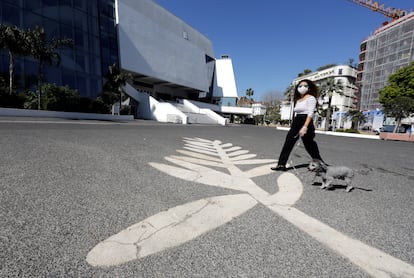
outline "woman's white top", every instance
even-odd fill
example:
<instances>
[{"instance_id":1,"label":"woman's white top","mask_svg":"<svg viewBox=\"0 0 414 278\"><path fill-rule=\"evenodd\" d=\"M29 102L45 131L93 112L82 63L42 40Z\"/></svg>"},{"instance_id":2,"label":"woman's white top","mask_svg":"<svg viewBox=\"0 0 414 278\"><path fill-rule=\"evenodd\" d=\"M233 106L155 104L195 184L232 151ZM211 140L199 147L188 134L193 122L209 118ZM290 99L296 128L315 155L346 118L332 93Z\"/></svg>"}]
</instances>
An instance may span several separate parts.
<instances>
[{"instance_id":1,"label":"woman's white top","mask_svg":"<svg viewBox=\"0 0 414 278\"><path fill-rule=\"evenodd\" d=\"M296 103L295 107L294 108L294 112L297 114L306 114L310 117L312 117L314 113L316 106L316 99L314 96L310 95L304 99L299 99Z\"/></svg>"}]
</instances>

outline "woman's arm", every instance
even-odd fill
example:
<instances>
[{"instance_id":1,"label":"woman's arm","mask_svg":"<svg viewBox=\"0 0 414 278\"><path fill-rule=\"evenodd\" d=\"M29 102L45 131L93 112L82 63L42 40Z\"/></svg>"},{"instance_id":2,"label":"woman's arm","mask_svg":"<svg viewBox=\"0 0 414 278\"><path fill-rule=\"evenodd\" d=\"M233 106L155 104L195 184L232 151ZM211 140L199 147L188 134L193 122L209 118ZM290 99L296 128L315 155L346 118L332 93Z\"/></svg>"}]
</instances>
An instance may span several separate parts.
<instances>
[{"instance_id":1,"label":"woman's arm","mask_svg":"<svg viewBox=\"0 0 414 278\"><path fill-rule=\"evenodd\" d=\"M302 137L306 134L307 130L308 127L312 120L312 118L316 105L316 99L313 97L309 97L307 104L309 106L308 109L307 117L303 126L299 132L299 135Z\"/></svg>"}]
</instances>

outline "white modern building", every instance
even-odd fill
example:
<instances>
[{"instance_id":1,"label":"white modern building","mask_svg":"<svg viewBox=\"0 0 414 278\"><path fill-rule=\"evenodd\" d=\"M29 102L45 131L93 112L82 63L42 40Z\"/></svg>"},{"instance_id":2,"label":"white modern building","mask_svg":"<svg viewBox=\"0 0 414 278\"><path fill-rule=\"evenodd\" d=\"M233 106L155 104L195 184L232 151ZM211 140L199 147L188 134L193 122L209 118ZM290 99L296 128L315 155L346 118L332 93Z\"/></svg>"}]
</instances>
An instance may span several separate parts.
<instances>
[{"instance_id":1,"label":"white modern building","mask_svg":"<svg viewBox=\"0 0 414 278\"><path fill-rule=\"evenodd\" d=\"M236 107L237 93L237 88L231 59L227 54L216 60L211 41L205 36L153 1L149 0L118 0L116 7L119 40L120 65L122 69L131 73L133 78L127 87L127 93L131 97L130 104L136 107L136 117L166 122L193 123L212 123L225 124L230 114L247 115L252 113L252 109Z\"/></svg>"},{"instance_id":2,"label":"white modern building","mask_svg":"<svg viewBox=\"0 0 414 278\"><path fill-rule=\"evenodd\" d=\"M333 78L334 82L339 82L343 88L341 92L334 92L330 104L336 108L336 112L334 112L332 119L336 128L346 128L351 125L344 116L349 110L356 108L355 103L355 99L358 89L355 83L356 83L357 71L353 67L346 65L338 65L323 70L314 72L297 78L292 81L292 86L296 86L302 79L309 79L319 86L323 81L329 78ZM292 116L293 103L289 101L285 101L281 107L281 120L290 120ZM328 101L325 99L318 99L319 105L324 105ZM323 118L319 125L324 126Z\"/></svg>"},{"instance_id":3,"label":"white modern building","mask_svg":"<svg viewBox=\"0 0 414 278\"><path fill-rule=\"evenodd\" d=\"M263 103L259 102L256 102L252 104L252 115L255 116L265 115L267 110L265 105Z\"/></svg>"}]
</instances>

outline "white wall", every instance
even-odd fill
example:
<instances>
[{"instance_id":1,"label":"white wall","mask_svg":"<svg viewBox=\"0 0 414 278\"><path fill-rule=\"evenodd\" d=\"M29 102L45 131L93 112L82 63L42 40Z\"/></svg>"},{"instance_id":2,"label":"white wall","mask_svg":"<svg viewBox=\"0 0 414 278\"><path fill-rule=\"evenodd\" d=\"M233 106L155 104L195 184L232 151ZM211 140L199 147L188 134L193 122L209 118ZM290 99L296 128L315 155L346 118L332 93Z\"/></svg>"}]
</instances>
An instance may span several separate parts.
<instances>
[{"instance_id":1,"label":"white wall","mask_svg":"<svg viewBox=\"0 0 414 278\"><path fill-rule=\"evenodd\" d=\"M187 116L171 104L169 103L161 103L146 93L139 92L132 87L132 86L128 84L125 86L125 90L129 96L136 100L139 104L138 109L138 117L143 119L154 120L162 122L171 122L178 123L187 124Z\"/></svg>"},{"instance_id":2,"label":"white wall","mask_svg":"<svg viewBox=\"0 0 414 278\"><path fill-rule=\"evenodd\" d=\"M213 92L213 97L231 97L238 98L236 83L233 69L232 60L229 58L223 58L221 59L216 59L216 76L215 80L216 80Z\"/></svg>"},{"instance_id":3,"label":"white wall","mask_svg":"<svg viewBox=\"0 0 414 278\"><path fill-rule=\"evenodd\" d=\"M214 57L212 45L208 39L196 30L151 0L118 0L117 10L119 23L118 26L119 36L120 64L123 69L156 78L176 84L208 92L212 76L208 77L209 73L206 61L206 55Z\"/></svg>"}]
</instances>

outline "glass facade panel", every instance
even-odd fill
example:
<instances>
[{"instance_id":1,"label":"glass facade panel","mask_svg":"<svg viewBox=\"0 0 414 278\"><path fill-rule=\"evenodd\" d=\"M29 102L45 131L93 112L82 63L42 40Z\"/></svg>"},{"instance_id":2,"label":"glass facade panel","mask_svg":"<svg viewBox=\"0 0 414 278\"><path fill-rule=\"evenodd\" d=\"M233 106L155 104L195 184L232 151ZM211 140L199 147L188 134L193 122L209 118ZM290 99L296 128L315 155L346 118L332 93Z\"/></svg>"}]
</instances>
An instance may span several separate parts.
<instances>
[{"instance_id":1,"label":"glass facade panel","mask_svg":"<svg viewBox=\"0 0 414 278\"><path fill-rule=\"evenodd\" d=\"M0 22L6 24L12 24L24 29L28 28L32 29L36 26L44 27L48 40L55 38L68 38L74 40L75 47L72 49L64 47L57 50L61 57L61 64L57 67L44 66L44 82L52 82L58 85L67 85L72 89L78 89L81 95L95 97L102 93L102 76L107 70L108 64L118 63L118 48L114 14L114 0L7 0L1 0L0 5ZM36 68L36 77L38 61L26 57L18 69L20 74L28 76L22 78L25 87L29 87ZM0 51L0 73L8 77L8 68L9 60L7 52ZM101 51L101 44L104 51L102 55Z\"/></svg>"},{"instance_id":2,"label":"glass facade panel","mask_svg":"<svg viewBox=\"0 0 414 278\"><path fill-rule=\"evenodd\" d=\"M13 25L20 26L21 19L21 15L19 11L19 8L15 6L7 4L4 4L2 8L2 23L8 25Z\"/></svg>"},{"instance_id":3,"label":"glass facade panel","mask_svg":"<svg viewBox=\"0 0 414 278\"><path fill-rule=\"evenodd\" d=\"M75 21L75 28L76 28L82 31L87 31L88 26L87 21L87 14L83 12L78 10L74 10L74 16L76 20Z\"/></svg>"},{"instance_id":4,"label":"glass facade panel","mask_svg":"<svg viewBox=\"0 0 414 278\"><path fill-rule=\"evenodd\" d=\"M32 12L35 12L41 14L41 9L42 5L41 4L41 0L23 0L23 5L24 7Z\"/></svg>"},{"instance_id":5,"label":"glass facade panel","mask_svg":"<svg viewBox=\"0 0 414 278\"><path fill-rule=\"evenodd\" d=\"M71 7L67 6L62 6L59 8L60 16L60 23L64 24L71 28L73 27L73 21L74 19L73 10Z\"/></svg>"},{"instance_id":6,"label":"glass facade panel","mask_svg":"<svg viewBox=\"0 0 414 278\"><path fill-rule=\"evenodd\" d=\"M72 7L73 3L72 4L72 0L59 0L59 3L60 7L65 6Z\"/></svg>"},{"instance_id":7,"label":"glass facade panel","mask_svg":"<svg viewBox=\"0 0 414 278\"><path fill-rule=\"evenodd\" d=\"M86 83L86 79L82 76L77 76L77 87L78 91L86 92L85 96L90 97L95 97L90 93L92 92L87 91Z\"/></svg>"},{"instance_id":8,"label":"glass facade panel","mask_svg":"<svg viewBox=\"0 0 414 278\"><path fill-rule=\"evenodd\" d=\"M61 69L60 69L56 67L45 67L44 70L45 79L44 82L52 83L58 85L62 84L61 79Z\"/></svg>"},{"instance_id":9,"label":"glass facade panel","mask_svg":"<svg viewBox=\"0 0 414 278\"><path fill-rule=\"evenodd\" d=\"M35 29L36 26L41 26L43 25L42 23L43 19L40 15L29 13L31 12L25 11L23 14L23 24L26 28Z\"/></svg>"},{"instance_id":10,"label":"glass facade panel","mask_svg":"<svg viewBox=\"0 0 414 278\"><path fill-rule=\"evenodd\" d=\"M43 0L42 14L46 17L57 20L59 19L58 1L56 0Z\"/></svg>"},{"instance_id":11,"label":"glass facade panel","mask_svg":"<svg viewBox=\"0 0 414 278\"><path fill-rule=\"evenodd\" d=\"M89 1L81 0L73 0L74 6L74 7L78 9L86 12L87 11L86 6L86 2L90 2Z\"/></svg>"},{"instance_id":12,"label":"glass facade panel","mask_svg":"<svg viewBox=\"0 0 414 278\"><path fill-rule=\"evenodd\" d=\"M59 24L55 21L50 19L44 18L43 23L43 27L47 36L48 40L50 40L53 38L58 38L60 37L59 30Z\"/></svg>"}]
</instances>

